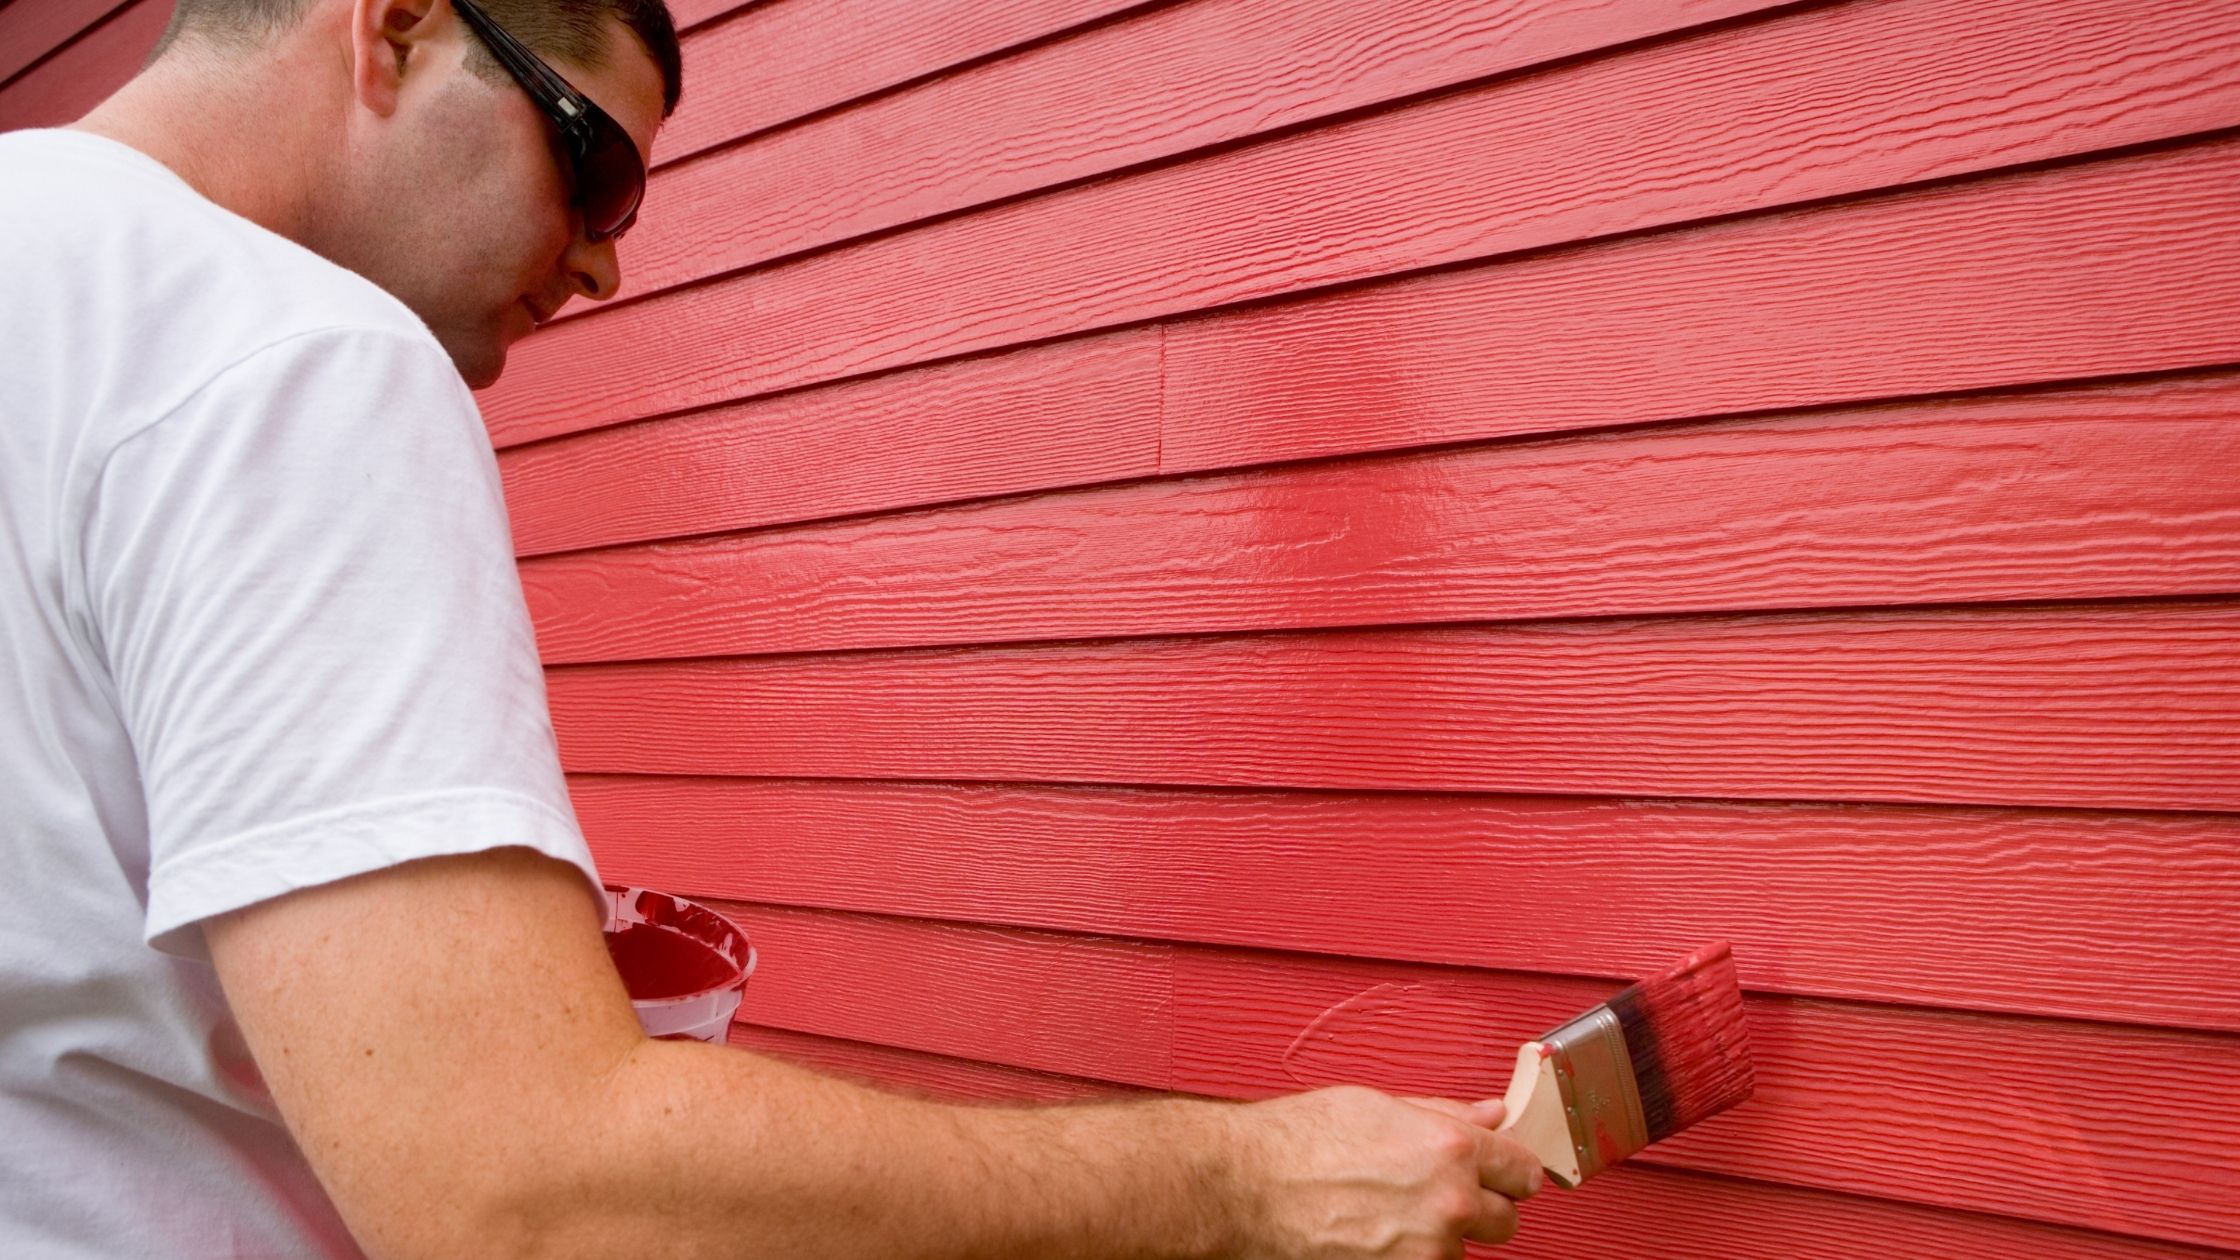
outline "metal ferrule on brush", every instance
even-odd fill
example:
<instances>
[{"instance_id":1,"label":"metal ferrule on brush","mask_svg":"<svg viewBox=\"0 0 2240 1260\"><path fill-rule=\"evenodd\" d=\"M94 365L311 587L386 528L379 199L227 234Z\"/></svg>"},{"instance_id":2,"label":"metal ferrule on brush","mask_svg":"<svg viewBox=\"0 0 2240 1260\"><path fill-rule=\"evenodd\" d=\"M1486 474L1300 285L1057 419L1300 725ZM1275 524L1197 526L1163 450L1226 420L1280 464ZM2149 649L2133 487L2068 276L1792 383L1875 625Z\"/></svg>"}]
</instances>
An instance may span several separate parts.
<instances>
[{"instance_id":1,"label":"metal ferrule on brush","mask_svg":"<svg viewBox=\"0 0 2240 1260\"><path fill-rule=\"evenodd\" d=\"M1618 1017L1608 1006L1599 1006L1541 1038L1547 1057L1555 1067L1582 1181L1649 1145L1646 1122L1633 1066Z\"/></svg>"}]
</instances>

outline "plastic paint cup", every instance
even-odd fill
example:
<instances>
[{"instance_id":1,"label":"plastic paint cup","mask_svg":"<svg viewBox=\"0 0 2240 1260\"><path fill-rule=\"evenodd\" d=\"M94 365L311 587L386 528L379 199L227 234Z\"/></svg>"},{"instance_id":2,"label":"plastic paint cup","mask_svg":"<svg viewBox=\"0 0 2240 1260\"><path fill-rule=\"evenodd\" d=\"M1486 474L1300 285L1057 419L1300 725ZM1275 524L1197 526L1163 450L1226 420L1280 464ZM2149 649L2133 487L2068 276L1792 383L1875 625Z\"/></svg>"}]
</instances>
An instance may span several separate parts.
<instances>
[{"instance_id":1,"label":"plastic paint cup","mask_svg":"<svg viewBox=\"0 0 2240 1260\"><path fill-rule=\"evenodd\" d=\"M606 886L606 943L645 1031L654 1038L722 1043L756 964L756 954L745 932L713 909L692 901L643 888Z\"/></svg>"}]
</instances>

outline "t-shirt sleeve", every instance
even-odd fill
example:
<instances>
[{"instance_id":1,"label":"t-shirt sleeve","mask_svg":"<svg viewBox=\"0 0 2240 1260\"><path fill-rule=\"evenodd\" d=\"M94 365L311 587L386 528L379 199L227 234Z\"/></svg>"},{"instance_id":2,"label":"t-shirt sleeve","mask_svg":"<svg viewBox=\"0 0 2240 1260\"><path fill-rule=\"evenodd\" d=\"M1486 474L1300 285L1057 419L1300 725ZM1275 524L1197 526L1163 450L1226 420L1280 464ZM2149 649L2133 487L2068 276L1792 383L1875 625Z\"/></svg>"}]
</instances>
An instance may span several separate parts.
<instances>
[{"instance_id":1,"label":"t-shirt sleeve","mask_svg":"<svg viewBox=\"0 0 2240 1260\"><path fill-rule=\"evenodd\" d=\"M469 391L437 344L397 332L350 327L295 335L247 356L109 452L87 503L82 558L95 629L139 763L150 840L144 939L167 954L206 959L200 920L276 896L423 857L524 845L579 867L595 890L600 878L568 804L494 459Z\"/></svg>"}]
</instances>

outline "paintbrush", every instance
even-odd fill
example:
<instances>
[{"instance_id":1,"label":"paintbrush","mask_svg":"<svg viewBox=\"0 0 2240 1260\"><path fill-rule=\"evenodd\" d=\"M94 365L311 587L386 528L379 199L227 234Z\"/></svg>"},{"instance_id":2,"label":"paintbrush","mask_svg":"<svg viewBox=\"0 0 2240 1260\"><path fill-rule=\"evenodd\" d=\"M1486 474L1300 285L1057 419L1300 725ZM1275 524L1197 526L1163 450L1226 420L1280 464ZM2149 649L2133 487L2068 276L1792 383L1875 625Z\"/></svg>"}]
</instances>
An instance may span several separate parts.
<instances>
[{"instance_id":1,"label":"paintbrush","mask_svg":"<svg viewBox=\"0 0 2240 1260\"><path fill-rule=\"evenodd\" d=\"M1749 1098L1755 1085L1740 992L1727 942L1699 949L1666 975L1640 983L1519 1050L1500 1129L1523 1142L1537 1156L1551 1179L1568 1189L1651 1144Z\"/></svg>"}]
</instances>

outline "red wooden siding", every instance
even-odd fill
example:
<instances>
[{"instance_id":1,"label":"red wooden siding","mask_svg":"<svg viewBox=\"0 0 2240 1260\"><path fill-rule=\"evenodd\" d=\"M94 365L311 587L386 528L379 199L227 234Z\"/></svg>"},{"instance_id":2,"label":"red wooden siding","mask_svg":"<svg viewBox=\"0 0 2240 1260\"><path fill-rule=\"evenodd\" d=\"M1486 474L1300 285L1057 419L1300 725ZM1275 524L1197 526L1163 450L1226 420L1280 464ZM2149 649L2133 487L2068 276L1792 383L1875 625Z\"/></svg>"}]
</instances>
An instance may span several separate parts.
<instances>
[{"instance_id":1,"label":"red wooden siding","mask_svg":"<svg viewBox=\"0 0 2240 1260\"><path fill-rule=\"evenodd\" d=\"M2240 1249L2240 9L2225 0L1494 0L1438 5L1399 0L672 0L687 41L685 104L661 140L643 225L622 245L626 296L540 331L485 398L579 812L609 875L719 900L754 931L762 956L733 1044L940 1096L1058 1100L1171 1089L1239 1099L1339 1080L1473 1095L1498 1089L1512 1044L1708 937L1732 938L1761 1059L1761 1096L1577 1193L1536 1200L1512 1254L1557 1257L2208 1257ZM0 83L0 126L66 118L130 72L161 22L164 0L19 0L0 8Z\"/></svg>"},{"instance_id":2,"label":"red wooden siding","mask_svg":"<svg viewBox=\"0 0 2240 1260\"><path fill-rule=\"evenodd\" d=\"M172 8L170 0L19 0L0 10L0 131L63 125L86 112L139 70L167 22Z\"/></svg>"},{"instance_id":3,"label":"red wooden siding","mask_svg":"<svg viewBox=\"0 0 2240 1260\"><path fill-rule=\"evenodd\" d=\"M2064 0L2020 7L1915 2L1778 18L1748 29L1709 31L1626 61L1511 79L1208 160L1048 207L1061 216L1091 204L1169 223L1166 256L1274 248L1304 235L1381 250L1358 273L1387 275L1411 262L1401 251L1500 249L1484 232L1496 224L1565 242L1730 203L1794 201L2213 126L2222 102L2200 82L2239 53L2219 0ZM661 207L624 249L630 291L649 291L919 219L1529 68L1615 43L1781 6L1770 0L1612 6L1573 0L1469 6L1424 5L1418 0L1198 0L985 65L661 173ZM1290 196L1308 171L1319 190L1312 201ZM1115 258L1115 274L1141 274L1139 261ZM2047 62L2063 63L2058 91L2046 82ZM765 79L747 60L733 73ZM1172 285L1173 299L1205 299Z\"/></svg>"},{"instance_id":4,"label":"red wooden siding","mask_svg":"<svg viewBox=\"0 0 2240 1260\"><path fill-rule=\"evenodd\" d=\"M1141 0L916 0L909 4L866 4L858 0L793 0L789 3L748 5L693 33L694 76L691 93L658 139L653 157L658 165L742 140L807 116L1019 47L1145 3ZM681 27L725 6L726 0L681 0L669 7Z\"/></svg>"},{"instance_id":5,"label":"red wooden siding","mask_svg":"<svg viewBox=\"0 0 2240 1260\"><path fill-rule=\"evenodd\" d=\"M107 15L124 5L129 0L41 0L20 4L11 2L0 5L0 85L4 85L28 68L88 31ZM93 85L103 93L115 85L113 80L104 76Z\"/></svg>"}]
</instances>

